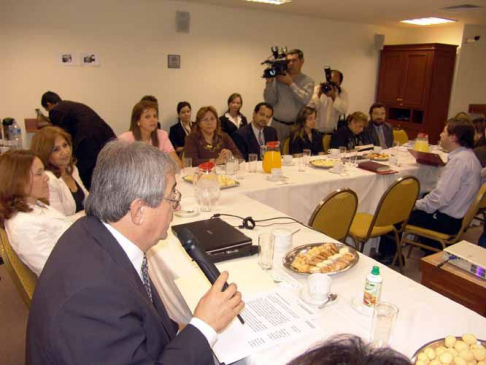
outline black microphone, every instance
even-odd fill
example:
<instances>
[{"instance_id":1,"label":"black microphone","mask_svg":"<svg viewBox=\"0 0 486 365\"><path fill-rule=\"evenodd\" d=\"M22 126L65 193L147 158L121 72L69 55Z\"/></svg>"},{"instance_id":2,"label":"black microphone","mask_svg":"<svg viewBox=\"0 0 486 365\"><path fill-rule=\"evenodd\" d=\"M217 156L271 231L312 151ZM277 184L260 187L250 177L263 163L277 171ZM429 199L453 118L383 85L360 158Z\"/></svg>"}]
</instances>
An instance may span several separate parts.
<instances>
[{"instance_id":1,"label":"black microphone","mask_svg":"<svg viewBox=\"0 0 486 365\"><path fill-rule=\"evenodd\" d=\"M196 238L191 231L187 228L183 228L179 233L178 237L183 247L189 255L197 264L203 272L212 285L217 279L221 273L211 260L204 250L201 249L199 244ZM237 317L243 325L245 323L242 317L238 314ZM228 284L224 283L222 291L224 291L228 288Z\"/></svg>"}]
</instances>

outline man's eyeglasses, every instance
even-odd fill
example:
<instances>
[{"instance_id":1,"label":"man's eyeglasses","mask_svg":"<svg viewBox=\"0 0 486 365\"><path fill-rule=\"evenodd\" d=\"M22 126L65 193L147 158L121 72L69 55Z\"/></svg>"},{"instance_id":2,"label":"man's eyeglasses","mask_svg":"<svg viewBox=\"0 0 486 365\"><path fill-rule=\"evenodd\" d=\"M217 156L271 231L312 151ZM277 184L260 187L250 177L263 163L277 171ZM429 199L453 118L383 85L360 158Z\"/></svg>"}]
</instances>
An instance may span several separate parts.
<instances>
[{"instance_id":1,"label":"man's eyeglasses","mask_svg":"<svg viewBox=\"0 0 486 365\"><path fill-rule=\"evenodd\" d=\"M172 209L175 210L178 208L181 200L181 194L178 190L174 189L172 198L167 198L163 197L162 199L170 202L171 204Z\"/></svg>"}]
</instances>

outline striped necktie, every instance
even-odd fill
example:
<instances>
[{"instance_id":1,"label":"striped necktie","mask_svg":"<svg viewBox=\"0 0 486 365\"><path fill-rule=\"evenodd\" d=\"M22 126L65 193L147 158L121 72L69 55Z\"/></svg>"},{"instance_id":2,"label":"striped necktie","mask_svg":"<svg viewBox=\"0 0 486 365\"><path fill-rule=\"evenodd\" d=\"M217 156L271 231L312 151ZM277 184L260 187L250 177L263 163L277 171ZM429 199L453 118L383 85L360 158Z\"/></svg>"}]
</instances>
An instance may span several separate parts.
<instances>
[{"instance_id":1,"label":"striped necktie","mask_svg":"<svg viewBox=\"0 0 486 365\"><path fill-rule=\"evenodd\" d=\"M263 136L263 131L261 130L260 129L258 139L260 146L264 145Z\"/></svg>"}]
</instances>

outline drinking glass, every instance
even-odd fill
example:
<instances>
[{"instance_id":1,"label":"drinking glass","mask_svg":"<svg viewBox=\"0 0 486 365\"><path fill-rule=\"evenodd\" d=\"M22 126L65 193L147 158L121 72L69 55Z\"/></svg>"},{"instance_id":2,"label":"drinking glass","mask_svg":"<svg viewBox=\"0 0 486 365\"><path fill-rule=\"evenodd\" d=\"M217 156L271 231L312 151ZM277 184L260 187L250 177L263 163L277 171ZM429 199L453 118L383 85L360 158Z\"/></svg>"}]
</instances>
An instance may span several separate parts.
<instances>
[{"instance_id":1,"label":"drinking glass","mask_svg":"<svg viewBox=\"0 0 486 365\"><path fill-rule=\"evenodd\" d=\"M269 233L259 234L258 238L259 250L258 263L261 268L266 271L272 269L273 263L274 250L275 240L273 234Z\"/></svg>"},{"instance_id":2,"label":"drinking glass","mask_svg":"<svg viewBox=\"0 0 486 365\"><path fill-rule=\"evenodd\" d=\"M304 161L306 166L309 165L310 158L311 154L311 150L309 149L303 149L303 153Z\"/></svg>"},{"instance_id":3,"label":"drinking glass","mask_svg":"<svg viewBox=\"0 0 486 365\"><path fill-rule=\"evenodd\" d=\"M394 304L384 302L380 302L375 305L373 315L371 335L370 341L372 342L372 346L376 348L389 346L390 341L395 323L398 315L399 310Z\"/></svg>"},{"instance_id":4,"label":"drinking glass","mask_svg":"<svg viewBox=\"0 0 486 365\"><path fill-rule=\"evenodd\" d=\"M339 149L339 155L342 161L345 162L346 154L346 147L342 146L340 146Z\"/></svg>"},{"instance_id":5,"label":"drinking glass","mask_svg":"<svg viewBox=\"0 0 486 365\"><path fill-rule=\"evenodd\" d=\"M237 159L236 166L236 178L239 180L243 180L246 173L246 163L244 159Z\"/></svg>"},{"instance_id":6,"label":"drinking glass","mask_svg":"<svg viewBox=\"0 0 486 365\"><path fill-rule=\"evenodd\" d=\"M249 172L254 173L257 171L257 167L258 155L253 153L252 153L248 155L249 159Z\"/></svg>"},{"instance_id":7,"label":"drinking glass","mask_svg":"<svg viewBox=\"0 0 486 365\"><path fill-rule=\"evenodd\" d=\"M305 156L304 158L303 154L296 154L293 156L297 159L298 163L298 171L301 172L305 172L306 170L306 165Z\"/></svg>"},{"instance_id":8,"label":"drinking glass","mask_svg":"<svg viewBox=\"0 0 486 365\"><path fill-rule=\"evenodd\" d=\"M185 176L190 175L192 171L192 158L188 157L184 157L183 160L183 172L182 170L183 176Z\"/></svg>"}]
</instances>

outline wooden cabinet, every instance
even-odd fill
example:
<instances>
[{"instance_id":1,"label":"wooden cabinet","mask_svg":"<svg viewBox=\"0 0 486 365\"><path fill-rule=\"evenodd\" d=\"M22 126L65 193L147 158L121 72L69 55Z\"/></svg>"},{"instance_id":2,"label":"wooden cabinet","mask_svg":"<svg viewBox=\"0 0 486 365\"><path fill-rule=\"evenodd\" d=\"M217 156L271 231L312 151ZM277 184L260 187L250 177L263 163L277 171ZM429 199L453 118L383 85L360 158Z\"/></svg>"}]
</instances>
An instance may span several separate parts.
<instances>
[{"instance_id":1,"label":"wooden cabinet","mask_svg":"<svg viewBox=\"0 0 486 365\"><path fill-rule=\"evenodd\" d=\"M437 143L447 117L452 84L456 52L457 46L441 44L415 44L408 45L385 46L381 54L377 96L376 100L386 105L387 109L387 121L395 127L400 127L406 130L411 139L415 138L418 133L423 132L428 134L430 143Z\"/></svg>"}]
</instances>

